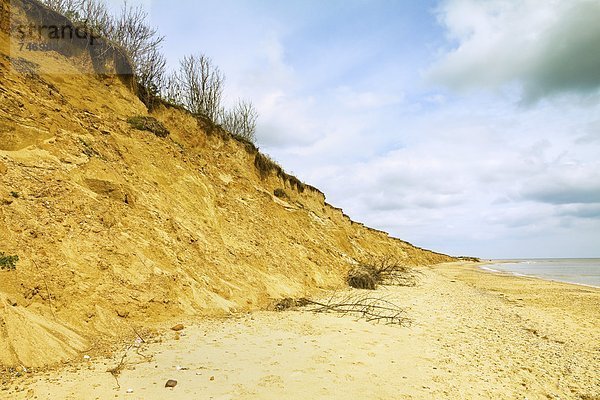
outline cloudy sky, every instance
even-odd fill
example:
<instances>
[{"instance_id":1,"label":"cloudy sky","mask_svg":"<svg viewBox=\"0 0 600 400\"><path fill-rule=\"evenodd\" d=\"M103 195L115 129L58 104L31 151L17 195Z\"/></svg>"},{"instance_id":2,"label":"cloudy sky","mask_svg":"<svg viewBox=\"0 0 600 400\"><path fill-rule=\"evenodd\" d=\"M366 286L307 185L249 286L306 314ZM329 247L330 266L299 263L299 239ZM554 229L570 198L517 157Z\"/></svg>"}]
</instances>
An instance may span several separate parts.
<instances>
[{"instance_id":1,"label":"cloudy sky","mask_svg":"<svg viewBox=\"0 0 600 400\"><path fill-rule=\"evenodd\" d=\"M164 50L173 67L184 54L208 54L226 75L226 97L230 103L240 97L252 100L260 114L257 136L259 147L304 181L322 189L332 203L357 220L423 247L457 255L472 255L488 258L565 257L600 257L600 23L600 0L451 0L447 1L371 0L184 0L176 1L148 0L153 23L166 37Z\"/></svg>"}]
</instances>

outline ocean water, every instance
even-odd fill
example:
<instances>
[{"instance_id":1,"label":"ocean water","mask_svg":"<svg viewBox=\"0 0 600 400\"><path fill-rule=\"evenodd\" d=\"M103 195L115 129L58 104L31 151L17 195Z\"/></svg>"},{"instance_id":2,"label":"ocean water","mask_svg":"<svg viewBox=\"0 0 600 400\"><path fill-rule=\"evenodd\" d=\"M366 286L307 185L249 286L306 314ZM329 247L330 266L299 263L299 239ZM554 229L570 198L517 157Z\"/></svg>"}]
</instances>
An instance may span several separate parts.
<instances>
[{"instance_id":1,"label":"ocean water","mask_svg":"<svg viewBox=\"0 0 600 400\"><path fill-rule=\"evenodd\" d=\"M600 288L600 258L586 259L535 259L513 260L494 260L494 264L487 265L481 268L492 271L512 273L516 275L537 277L539 278L557 281L587 285Z\"/></svg>"}]
</instances>

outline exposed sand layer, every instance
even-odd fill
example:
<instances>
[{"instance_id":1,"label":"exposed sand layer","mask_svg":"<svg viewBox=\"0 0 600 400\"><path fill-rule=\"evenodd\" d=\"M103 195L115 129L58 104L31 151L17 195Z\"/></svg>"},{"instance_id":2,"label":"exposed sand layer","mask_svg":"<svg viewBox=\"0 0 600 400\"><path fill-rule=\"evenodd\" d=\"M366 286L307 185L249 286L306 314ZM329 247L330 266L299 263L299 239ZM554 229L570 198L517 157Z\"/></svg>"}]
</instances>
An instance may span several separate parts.
<instances>
[{"instance_id":1,"label":"exposed sand layer","mask_svg":"<svg viewBox=\"0 0 600 400\"><path fill-rule=\"evenodd\" d=\"M177 341L175 332L165 329L162 337L140 347L139 353L152 357L148 362L131 348L119 378L120 389L107 369L119 364L121 354L110 360L97 360L12 383L0 396L14 398L115 399L168 399L191 398L219 399L346 398L399 399L600 399L600 289L494 274L481 271L471 265L453 264L424 269L419 286L412 288L380 288L377 293L409 308L408 316L414 320L411 327L387 326L344 317L300 311L260 312L228 319L199 321L185 328ZM174 389L163 387L168 379L178 380Z\"/></svg>"},{"instance_id":2,"label":"exposed sand layer","mask_svg":"<svg viewBox=\"0 0 600 400\"><path fill-rule=\"evenodd\" d=\"M154 329L155 325L200 315L217 315L261 309L277 298L303 296L342 285L349 270L356 261L392 254L403 264L422 265L450 261L454 258L424 250L356 222L326 202L324 194L275 168L251 146L176 108L158 107L151 113L171 132L167 138L137 129L129 121L131 117L148 117L148 112L124 79L110 74L90 74L83 66L93 65L89 49L75 48L69 58L56 52L21 50L7 34L11 22L24 26L52 26L34 0L0 0L0 252L20 257L14 271L0 270L0 374L12 367L42 368L70 361L85 349L106 346L138 329Z\"/></svg>"}]
</instances>

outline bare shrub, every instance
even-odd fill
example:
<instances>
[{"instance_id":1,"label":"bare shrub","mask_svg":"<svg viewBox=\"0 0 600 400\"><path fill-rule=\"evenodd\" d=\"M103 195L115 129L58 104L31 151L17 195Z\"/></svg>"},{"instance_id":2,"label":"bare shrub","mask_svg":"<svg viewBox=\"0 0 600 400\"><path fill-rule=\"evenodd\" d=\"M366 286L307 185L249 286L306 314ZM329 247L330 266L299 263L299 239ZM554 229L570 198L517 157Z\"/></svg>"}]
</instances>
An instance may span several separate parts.
<instances>
[{"instance_id":1,"label":"bare shrub","mask_svg":"<svg viewBox=\"0 0 600 400\"><path fill-rule=\"evenodd\" d=\"M363 261L351 269L348 275L347 281L350 286L356 288L373 290L380 284L384 285L407 286L415 286L417 283L418 272L411 267L404 265L398 260L392 256L385 256Z\"/></svg>"},{"instance_id":2,"label":"bare shrub","mask_svg":"<svg viewBox=\"0 0 600 400\"><path fill-rule=\"evenodd\" d=\"M380 296L374 297L368 295L349 293L340 297L335 295L323 302L308 300L308 310L314 312L323 312L334 313L342 315L354 315L364 319L369 322L383 322L387 324L393 324L406 326L411 324L411 320L407 317L404 309Z\"/></svg>"},{"instance_id":3,"label":"bare shrub","mask_svg":"<svg viewBox=\"0 0 600 400\"><path fill-rule=\"evenodd\" d=\"M239 100L231 110L226 110L222 109L220 113L220 122L224 129L230 132L232 135L237 136L245 140L255 143L256 139L255 135L256 129L256 123L258 116L258 114L252 103L248 101Z\"/></svg>"},{"instance_id":4,"label":"bare shrub","mask_svg":"<svg viewBox=\"0 0 600 400\"><path fill-rule=\"evenodd\" d=\"M113 32L109 33L109 37L120 45L125 48L136 68L136 74L140 82L144 87L151 88L153 92L158 93L164 80L166 59L160 51L160 46L164 40L164 36L160 36L157 30L149 25L148 20L148 13L139 5L135 7L124 4L119 15L114 20L114 25Z\"/></svg>"},{"instance_id":5,"label":"bare shrub","mask_svg":"<svg viewBox=\"0 0 600 400\"><path fill-rule=\"evenodd\" d=\"M87 26L92 29L94 33L98 34L105 38L114 39L112 35L115 29L115 19L111 14L106 3L101 0L76 0L71 2L75 7L70 17L77 22L83 23Z\"/></svg>"},{"instance_id":6,"label":"bare shrub","mask_svg":"<svg viewBox=\"0 0 600 400\"><path fill-rule=\"evenodd\" d=\"M160 98L161 94L166 83L165 75L166 65L166 60L164 56L157 48L153 48L147 53L141 56L139 60L139 66L137 76L140 87L138 93L142 101L151 109L153 108L157 99Z\"/></svg>"},{"instance_id":7,"label":"bare shrub","mask_svg":"<svg viewBox=\"0 0 600 400\"><path fill-rule=\"evenodd\" d=\"M74 19L76 17L75 13L77 12L79 0L44 0L41 2L51 9L65 16L70 19Z\"/></svg>"},{"instance_id":8,"label":"bare shrub","mask_svg":"<svg viewBox=\"0 0 600 400\"><path fill-rule=\"evenodd\" d=\"M351 270L348 275L347 281L349 286L360 289L365 289L372 290L376 289L378 278L375 269L362 265L358 265Z\"/></svg>"},{"instance_id":9,"label":"bare shrub","mask_svg":"<svg viewBox=\"0 0 600 400\"><path fill-rule=\"evenodd\" d=\"M184 106L182 96L182 90L180 81L177 73L171 73L166 76L165 84L163 90L163 98L169 103L173 105L180 106Z\"/></svg>"},{"instance_id":10,"label":"bare shrub","mask_svg":"<svg viewBox=\"0 0 600 400\"><path fill-rule=\"evenodd\" d=\"M176 103L182 103L190 112L205 116L215 123L217 123L221 107L224 77L218 68L214 65L209 57L202 55L193 55L184 57L180 62L180 69L175 74L171 81L175 80L180 93L177 97Z\"/></svg>"},{"instance_id":11,"label":"bare shrub","mask_svg":"<svg viewBox=\"0 0 600 400\"><path fill-rule=\"evenodd\" d=\"M179 69L170 75L166 74L166 59L160 48L165 38L149 23L148 13L140 5L132 6L125 3L116 15L112 15L105 0L42 0L45 5L71 19L74 23L83 25L94 34L104 38L122 48L133 66L133 72L138 82L138 96L151 110L160 98L174 105L182 106L192 113L208 118L214 125L219 125L241 141L253 144L247 148L255 152L255 137L258 114L251 101L238 101L231 110L226 110L221 106L223 94L224 76L208 56L202 54L186 56L180 62Z\"/></svg>"},{"instance_id":12,"label":"bare shrub","mask_svg":"<svg viewBox=\"0 0 600 400\"><path fill-rule=\"evenodd\" d=\"M413 268L404 264L395 257L391 256L384 256L373 260L369 263L375 268L379 282L384 285L407 286L416 286L418 278L419 272Z\"/></svg>"},{"instance_id":13,"label":"bare shrub","mask_svg":"<svg viewBox=\"0 0 600 400\"><path fill-rule=\"evenodd\" d=\"M140 99L147 105L151 106L153 102L161 93L165 84L165 74L166 60L161 51L161 47L164 37L159 35L157 29L151 26L148 21L148 14L141 5L135 7L125 3L117 16L111 14L106 2L102 0L44 0L44 4L50 8L66 16L78 24L84 25L95 34L109 40L122 48L133 65L133 71L138 81Z\"/></svg>"}]
</instances>

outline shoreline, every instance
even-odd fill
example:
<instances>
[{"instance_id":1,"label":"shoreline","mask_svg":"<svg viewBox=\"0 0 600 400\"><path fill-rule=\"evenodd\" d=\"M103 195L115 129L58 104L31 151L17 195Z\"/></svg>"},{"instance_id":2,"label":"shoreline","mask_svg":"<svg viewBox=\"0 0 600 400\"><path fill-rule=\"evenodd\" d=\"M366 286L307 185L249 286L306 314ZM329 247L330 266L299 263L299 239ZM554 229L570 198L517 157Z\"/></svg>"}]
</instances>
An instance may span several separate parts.
<instances>
[{"instance_id":1,"label":"shoreline","mask_svg":"<svg viewBox=\"0 0 600 400\"><path fill-rule=\"evenodd\" d=\"M526 278L538 279L550 282L558 283L581 286L597 289L600 289L600 286L595 285L569 281L548 278L536 275L532 275L511 271L497 270L489 267L489 265L493 265L505 263L514 263L514 261L520 261L518 260L499 260L495 261L486 261L477 263L479 269L490 273L511 276L517 277Z\"/></svg>"},{"instance_id":2,"label":"shoreline","mask_svg":"<svg viewBox=\"0 0 600 400\"><path fill-rule=\"evenodd\" d=\"M486 272L473 263L454 263L420 268L420 283L415 287L382 287L375 291L364 291L372 296L380 296L403 307L412 324L408 327L370 323L353 316L340 316L304 311L259 311L220 320L190 320L180 335L167 328L156 338L142 344L139 350L147 359L129 352L119 376L120 387L116 386L114 377L105 371L120 363L122 352L109 359L96 359L15 382L20 389L8 388L4 393L17 399L39 398L160 399L194 398L267 399L285 398L296 399L312 398L443 399L467 398L596 399L600 389L600 378L596 371L600 338L600 290L569 284ZM172 389L164 388L167 379L177 379L178 385Z\"/></svg>"}]
</instances>

